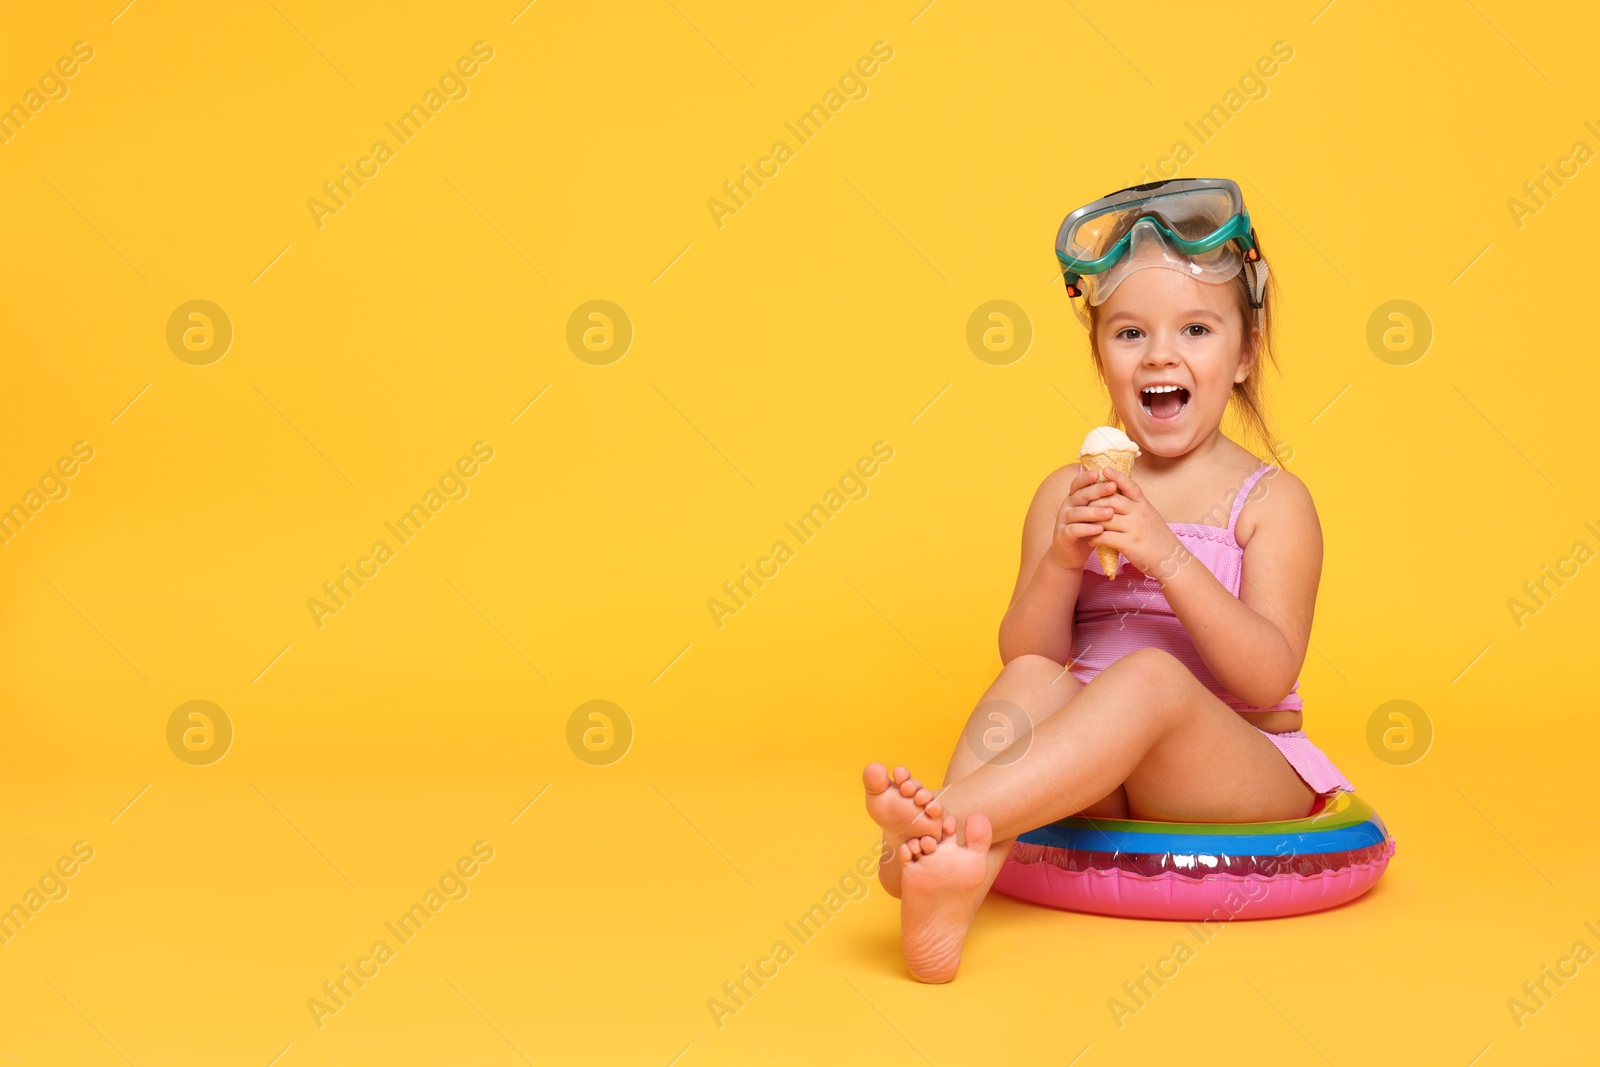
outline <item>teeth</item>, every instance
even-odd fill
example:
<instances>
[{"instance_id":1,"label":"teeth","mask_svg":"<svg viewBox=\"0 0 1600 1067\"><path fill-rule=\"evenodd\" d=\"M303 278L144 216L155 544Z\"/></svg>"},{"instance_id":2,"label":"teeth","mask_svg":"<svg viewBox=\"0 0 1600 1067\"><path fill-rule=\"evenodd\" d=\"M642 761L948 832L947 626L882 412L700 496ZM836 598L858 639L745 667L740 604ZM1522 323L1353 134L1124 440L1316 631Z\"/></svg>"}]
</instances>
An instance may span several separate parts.
<instances>
[{"instance_id":1,"label":"teeth","mask_svg":"<svg viewBox=\"0 0 1600 1067\"><path fill-rule=\"evenodd\" d=\"M1141 405L1148 416L1153 415L1151 398L1155 394L1171 393L1182 391L1187 394L1187 390L1175 385L1159 385L1152 387L1147 387L1141 390ZM1180 406L1180 411L1187 406L1187 400L1183 400Z\"/></svg>"}]
</instances>

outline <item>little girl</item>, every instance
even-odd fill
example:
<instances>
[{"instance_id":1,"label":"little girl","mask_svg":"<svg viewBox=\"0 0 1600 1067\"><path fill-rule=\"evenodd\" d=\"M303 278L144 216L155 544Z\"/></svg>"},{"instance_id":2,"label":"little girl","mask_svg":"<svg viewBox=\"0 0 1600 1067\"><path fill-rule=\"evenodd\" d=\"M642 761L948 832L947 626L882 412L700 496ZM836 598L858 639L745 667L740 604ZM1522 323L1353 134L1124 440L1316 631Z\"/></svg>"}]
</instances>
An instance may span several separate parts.
<instances>
[{"instance_id":1,"label":"little girl","mask_svg":"<svg viewBox=\"0 0 1600 1067\"><path fill-rule=\"evenodd\" d=\"M1075 310L1088 330L1095 367L1112 400L1112 419L1141 449L1133 475L1067 464L1044 478L1024 520L1020 574L998 636L1003 667L964 729L937 794L901 768L872 763L864 770L867 809L885 835L879 882L902 901L902 943L909 970L921 982L947 982L956 975L967 930L1019 834L1067 816L1218 822L1281 820L1307 816L1319 794L1354 789L1302 731L1297 677L1306 654L1322 560L1322 535L1310 493L1296 476L1263 462L1220 432L1223 413L1233 399L1250 426L1271 442L1260 402L1262 358L1273 361L1268 272L1236 182L1223 179L1181 179L1123 189L1069 214L1056 247ZM1116 578L1106 578L1093 550L1104 545L1119 552Z\"/></svg>"}]
</instances>

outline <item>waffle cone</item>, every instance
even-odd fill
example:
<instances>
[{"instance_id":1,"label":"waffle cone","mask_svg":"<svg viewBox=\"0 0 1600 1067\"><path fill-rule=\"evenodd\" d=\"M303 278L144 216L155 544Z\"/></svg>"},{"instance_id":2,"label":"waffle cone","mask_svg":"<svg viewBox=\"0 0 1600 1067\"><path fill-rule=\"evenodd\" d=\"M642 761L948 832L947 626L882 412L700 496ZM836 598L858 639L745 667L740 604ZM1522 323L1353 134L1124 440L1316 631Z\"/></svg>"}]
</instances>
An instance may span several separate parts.
<instances>
[{"instance_id":1,"label":"waffle cone","mask_svg":"<svg viewBox=\"0 0 1600 1067\"><path fill-rule=\"evenodd\" d=\"M1131 474L1137 453L1126 450L1109 450L1105 452L1081 454L1078 461L1086 469L1098 471L1108 468L1114 468L1124 474ZM1097 557L1107 578L1112 579L1116 577L1119 553L1116 549L1100 546L1095 549Z\"/></svg>"}]
</instances>

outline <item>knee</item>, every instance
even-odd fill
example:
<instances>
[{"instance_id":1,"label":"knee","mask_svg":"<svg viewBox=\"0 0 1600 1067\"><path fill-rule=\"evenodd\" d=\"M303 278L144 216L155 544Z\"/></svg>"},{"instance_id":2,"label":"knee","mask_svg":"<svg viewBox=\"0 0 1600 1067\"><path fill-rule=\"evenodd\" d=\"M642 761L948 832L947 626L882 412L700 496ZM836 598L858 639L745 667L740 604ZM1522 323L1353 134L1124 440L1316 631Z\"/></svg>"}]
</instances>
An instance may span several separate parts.
<instances>
[{"instance_id":1,"label":"knee","mask_svg":"<svg viewBox=\"0 0 1600 1067\"><path fill-rule=\"evenodd\" d=\"M1039 715L1049 715L1082 689L1082 684L1059 662L1047 656L1032 654L1023 654L1006 663L987 694L987 699L1001 699L1032 707L1037 706Z\"/></svg>"},{"instance_id":2,"label":"knee","mask_svg":"<svg viewBox=\"0 0 1600 1067\"><path fill-rule=\"evenodd\" d=\"M1192 676L1188 668L1171 653L1163 649L1152 647L1145 647L1136 650L1119 659L1113 666L1128 665L1125 669L1136 673L1138 677L1165 686L1178 684Z\"/></svg>"},{"instance_id":3,"label":"knee","mask_svg":"<svg viewBox=\"0 0 1600 1067\"><path fill-rule=\"evenodd\" d=\"M1002 673L1017 676L1042 676L1048 680L1060 674L1064 669L1062 664L1048 657L1037 654L1023 654L1007 662L1002 669Z\"/></svg>"}]
</instances>

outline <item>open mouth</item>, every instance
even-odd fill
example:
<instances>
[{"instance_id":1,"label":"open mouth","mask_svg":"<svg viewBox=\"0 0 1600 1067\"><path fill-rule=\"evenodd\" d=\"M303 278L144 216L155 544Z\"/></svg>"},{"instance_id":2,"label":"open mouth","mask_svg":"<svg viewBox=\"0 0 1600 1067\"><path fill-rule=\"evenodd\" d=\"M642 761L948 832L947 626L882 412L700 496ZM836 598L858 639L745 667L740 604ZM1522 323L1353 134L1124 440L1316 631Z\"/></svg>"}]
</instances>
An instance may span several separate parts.
<instances>
[{"instance_id":1,"label":"open mouth","mask_svg":"<svg viewBox=\"0 0 1600 1067\"><path fill-rule=\"evenodd\" d=\"M1190 395L1188 390L1178 386L1158 386L1140 390L1140 402L1146 414L1156 421L1168 421L1177 417L1186 408Z\"/></svg>"}]
</instances>

